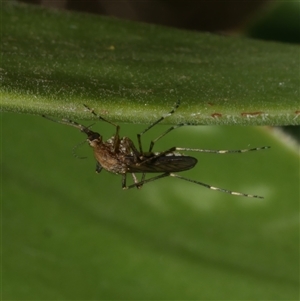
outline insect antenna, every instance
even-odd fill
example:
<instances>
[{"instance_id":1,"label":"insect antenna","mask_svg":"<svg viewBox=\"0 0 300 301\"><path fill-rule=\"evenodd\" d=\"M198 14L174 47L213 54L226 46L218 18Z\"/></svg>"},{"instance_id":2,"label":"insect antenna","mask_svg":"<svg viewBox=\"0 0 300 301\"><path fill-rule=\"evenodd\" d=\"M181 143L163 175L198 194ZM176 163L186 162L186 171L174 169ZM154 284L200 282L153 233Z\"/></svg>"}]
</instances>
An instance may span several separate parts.
<instances>
[{"instance_id":1,"label":"insect antenna","mask_svg":"<svg viewBox=\"0 0 300 301\"><path fill-rule=\"evenodd\" d=\"M79 156L76 154L76 150L85 143L86 143L86 140L83 141L79 143L73 147L72 152L73 156L78 159L85 159L88 157Z\"/></svg>"}]
</instances>

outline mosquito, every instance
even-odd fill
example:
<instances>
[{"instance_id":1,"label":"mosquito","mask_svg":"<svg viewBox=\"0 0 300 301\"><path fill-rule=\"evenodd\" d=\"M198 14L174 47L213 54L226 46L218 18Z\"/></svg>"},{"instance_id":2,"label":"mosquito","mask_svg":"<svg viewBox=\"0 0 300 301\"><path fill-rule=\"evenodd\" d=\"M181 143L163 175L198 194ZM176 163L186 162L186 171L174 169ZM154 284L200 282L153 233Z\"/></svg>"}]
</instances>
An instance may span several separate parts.
<instances>
[{"instance_id":1,"label":"mosquito","mask_svg":"<svg viewBox=\"0 0 300 301\"><path fill-rule=\"evenodd\" d=\"M145 152L142 146L142 141L141 137L156 125L163 121L167 117L172 115L180 105L179 99L171 111L161 117L156 121L151 124L143 131L137 135L138 149L129 137L120 137L120 126L96 114L94 110L85 105L85 108L98 119L110 124L115 127L115 134L105 142L99 133L93 131L88 127L68 119L54 120L44 115L41 116L55 122L68 125L76 128L87 135L87 141L94 151L94 155L96 160L96 173L100 173L104 169L112 173L117 174L122 176L122 189L141 188L145 184L167 177L173 177L200 185L212 190L218 191L234 195L255 198L264 198L261 196L237 192L213 186L178 175L177 172L185 171L193 168L198 162L196 158L179 153L182 151L220 154L235 153L243 153L251 151L257 151L271 148L268 146L246 149L232 150L215 150L173 147L161 152L152 152L153 148L156 142L175 129L187 125L185 122L171 127L156 138L150 142L149 150ZM130 172L134 183L127 186L126 179L128 173ZM147 173L160 173L158 175L145 179ZM137 177L136 174L141 174L140 181Z\"/></svg>"}]
</instances>

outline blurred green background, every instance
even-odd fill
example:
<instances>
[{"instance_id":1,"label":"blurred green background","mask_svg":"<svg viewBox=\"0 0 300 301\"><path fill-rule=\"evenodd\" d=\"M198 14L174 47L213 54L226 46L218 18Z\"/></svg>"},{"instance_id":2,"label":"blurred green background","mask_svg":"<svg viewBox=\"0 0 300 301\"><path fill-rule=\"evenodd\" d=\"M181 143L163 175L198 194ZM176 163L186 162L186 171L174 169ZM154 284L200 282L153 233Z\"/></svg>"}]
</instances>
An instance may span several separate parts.
<instances>
[{"instance_id":1,"label":"blurred green background","mask_svg":"<svg viewBox=\"0 0 300 301\"><path fill-rule=\"evenodd\" d=\"M88 159L78 160L71 155L72 147L84 139L83 135L74 129L37 117L7 113L2 115L2 245L3 256L2 269L2 300L40 300L53 299L58 300L145 299L270 299L294 300L298 297L299 257L299 170L297 154L269 135L269 129L245 127L190 127L178 129L157 144L156 150L163 150L172 145L211 148L240 148L270 145L271 150L232 155L201 154L196 156L199 162L195 169L184 173L187 177L232 190L263 195L263 200L231 196L176 179L169 178L150 183L140 190L122 191L121 178L104 171L98 175L94 173L95 164L91 150L87 145L77 150L79 156L87 155ZM135 134L145 128L140 125L123 125L122 134L135 138ZM159 126L144 137L145 146L167 126ZM104 133L106 139L114 130L99 123L93 129Z\"/></svg>"},{"instance_id":2,"label":"blurred green background","mask_svg":"<svg viewBox=\"0 0 300 301\"><path fill-rule=\"evenodd\" d=\"M91 150L86 144L77 150L78 155L89 157L83 160L75 159L71 149L86 138L74 129L48 121L40 117L2 112L1 116L2 224L2 300L79 300L152 299L245 300L299 300L299 155L287 140L279 139L271 128L237 127L186 127L173 132L158 143L155 150L163 150L171 146L176 146L213 149L233 149L271 145L271 150L233 155L197 154L198 164L193 170L183 173L184 176L216 186L242 192L262 195L266 198L262 200L232 196L209 190L194 184L170 178L151 183L139 190L134 189L127 191L121 190L121 178L104 172L98 175L94 174L95 164ZM135 139L137 133L144 129L144 125L122 125L121 134ZM92 127L106 138L113 134L113 128L102 123L98 123ZM169 127L159 125L144 137L145 144Z\"/></svg>"}]
</instances>

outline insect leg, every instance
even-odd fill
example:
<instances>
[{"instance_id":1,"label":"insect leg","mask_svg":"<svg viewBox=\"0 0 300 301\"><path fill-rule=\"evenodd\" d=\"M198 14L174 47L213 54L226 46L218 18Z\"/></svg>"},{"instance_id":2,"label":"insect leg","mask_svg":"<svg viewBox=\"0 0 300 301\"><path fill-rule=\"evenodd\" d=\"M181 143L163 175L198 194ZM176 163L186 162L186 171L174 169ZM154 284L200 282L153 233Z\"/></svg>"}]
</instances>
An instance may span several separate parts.
<instances>
[{"instance_id":1,"label":"insect leg","mask_svg":"<svg viewBox=\"0 0 300 301\"><path fill-rule=\"evenodd\" d=\"M126 174L122 174L122 189L127 189L135 187L139 189L142 187L142 183L140 186L139 183L140 183L136 177L134 173L132 173L133 181L134 179L135 184L131 185L128 188L126 185L126 178L127 174L125 173Z\"/></svg>"},{"instance_id":2,"label":"insect leg","mask_svg":"<svg viewBox=\"0 0 300 301\"><path fill-rule=\"evenodd\" d=\"M110 124L116 127L118 127L118 125L110 121L95 113L94 109L89 108L88 106L84 104L84 107L91 113L96 117L101 120Z\"/></svg>"},{"instance_id":3,"label":"insect leg","mask_svg":"<svg viewBox=\"0 0 300 301\"><path fill-rule=\"evenodd\" d=\"M145 184L162 178L166 177L170 175L170 173L163 173L163 174L156 176L153 177L146 180L141 181L128 186L122 186L123 189L129 189L140 186L140 187Z\"/></svg>"},{"instance_id":4,"label":"insect leg","mask_svg":"<svg viewBox=\"0 0 300 301\"><path fill-rule=\"evenodd\" d=\"M177 147L176 146L175 151L188 151L195 152L212 153L220 154L233 153L243 153L251 151L257 151L261 150L268 149L271 147L269 146L265 146L261 147L247 149L231 150L214 150L202 149L184 148Z\"/></svg>"},{"instance_id":5,"label":"insect leg","mask_svg":"<svg viewBox=\"0 0 300 301\"><path fill-rule=\"evenodd\" d=\"M135 157L135 161L137 161L141 154L139 152L136 148L134 144L131 140L132 139L127 138L127 142L129 145Z\"/></svg>"},{"instance_id":6,"label":"insect leg","mask_svg":"<svg viewBox=\"0 0 300 301\"><path fill-rule=\"evenodd\" d=\"M263 197L261 196L256 195L248 194L232 191L225 189L217 187L212 186L204 183L202 182L197 181L183 177L173 173L168 174L173 177L174 177L187 181L200 185L212 190L219 191L233 195L248 197L255 198L259 198L263 199Z\"/></svg>"},{"instance_id":7,"label":"insect leg","mask_svg":"<svg viewBox=\"0 0 300 301\"><path fill-rule=\"evenodd\" d=\"M140 183L141 182L143 183L140 185L140 189L144 183L145 178L146 174L147 173L143 173L141 179Z\"/></svg>"},{"instance_id":8,"label":"insect leg","mask_svg":"<svg viewBox=\"0 0 300 301\"><path fill-rule=\"evenodd\" d=\"M230 153L242 153L251 151L255 151L271 148L268 146L263 146L265 147L260 147L248 149L232 150L210 150L202 149L182 148L176 148L175 151L192 151L196 152L215 153L221 154ZM190 124L187 123L184 123L180 124L173 126L159 136L155 139L151 141L150 145L149 152L151 152L155 143L160 139L173 130L180 127L185 126Z\"/></svg>"},{"instance_id":9,"label":"insect leg","mask_svg":"<svg viewBox=\"0 0 300 301\"><path fill-rule=\"evenodd\" d=\"M126 184L126 173L124 174L122 174L122 189L127 189Z\"/></svg>"},{"instance_id":10,"label":"insect leg","mask_svg":"<svg viewBox=\"0 0 300 301\"><path fill-rule=\"evenodd\" d=\"M175 147L173 147L165 151L161 152L156 155L153 156L138 163L135 164L140 165L142 165L149 161L154 159L165 155L169 153L171 153L175 151L176 151L177 148Z\"/></svg>"},{"instance_id":11,"label":"insect leg","mask_svg":"<svg viewBox=\"0 0 300 301\"><path fill-rule=\"evenodd\" d=\"M201 149L185 148L177 147L173 147L154 156L145 160L137 164L140 165L145 164L146 162L173 152L180 151L189 151L194 152L211 153L219 154L236 153L243 153L251 151L257 151L261 150L268 149L271 147L269 146L263 146L265 147L260 147L248 149L232 150L215 150Z\"/></svg>"},{"instance_id":12,"label":"insect leg","mask_svg":"<svg viewBox=\"0 0 300 301\"><path fill-rule=\"evenodd\" d=\"M95 169L96 173L100 173L103 168L98 161L96 164L96 168Z\"/></svg>"},{"instance_id":13,"label":"insect leg","mask_svg":"<svg viewBox=\"0 0 300 301\"><path fill-rule=\"evenodd\" d=\"M178 100L176 104L172 110L168 113L164 115L156 121L149 126L142 132L138 134L137 135L137 136L140 152L142 155L143 153L141 140L141 136L151 129L153 127L162 121L167 117L173 114L179 106L180 104L180 100Z\"/></svg>"},{"instance_id":14,"label":"insect leg","mask_svg":"<svg viewBox=\"0 0 300 301\"><path fill-rule=\"evenodd\" d=\"M171 127L166 131L159 136L155 139L151 141L149 149L149 152L151 152L155 143L160 139L173 130L182 126L187 125L187 124L182 123L184 124L179 124Z\"/></svg>"},{"instance_id":15,"label":"insect leg","mask_svg":"<svg viewBox=\"0 0 300 301\"><path fill-rule=\"evenodd\" d=\"M139 184L139 182L137 178L134 173L131 173L131 174L136 185L137 190L138 189L142 188L143 184Z\"/></svg>"},{"instance_id":16,"label":"insect leg","mask_svg":"<svg viewBox=\"0 0 300 301\"><path fill-rule=\"evenodd\" d=\"M84 107L91 113L96 117L101 120L114 126L115 128L116 126L116 132L114 138L114 150L116 151L119 145L119 136L120 126L110 121L95 113L94 109L89 108L88 106L84 104Z\"/></svg>"}]
</instances>

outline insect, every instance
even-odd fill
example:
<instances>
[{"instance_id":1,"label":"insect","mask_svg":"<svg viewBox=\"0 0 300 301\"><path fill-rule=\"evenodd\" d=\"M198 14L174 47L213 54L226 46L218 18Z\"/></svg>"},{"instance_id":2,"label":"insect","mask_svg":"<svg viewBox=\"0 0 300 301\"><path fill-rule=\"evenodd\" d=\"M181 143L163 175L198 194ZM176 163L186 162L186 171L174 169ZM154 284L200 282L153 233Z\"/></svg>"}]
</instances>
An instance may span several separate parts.
<instances>
[{"instance_id":1,"label":"insect","mask_svg":"<svg viewBox=\"0 0 300 301\"><path fill-rule=\"evenodd\" d=\"M157 141L175 129L188 124L182 123L171 127L155 139L151 141L148 152L143 150L141 138L148 131L167 117L173 114L180 105L180 101L178 101L172 110L147 127L146 129L137 135L138 145L138 149L129 137L120 137L120 126L96 114L94 110L85 105L83 106L97 118L114 126L116 130L114 135L105 142L99 133L90 130L90 128L68 119L64 119L57 121L43 115L42 116L52 121L68 125L76 128L87 135L87 141L94 151L94 155L96 160L96 172L99 173L104 169L112 173L122 175L122 189L140 188L147 183L170 176L194 183L210 189L234 195L256 198L263 198L261 196L237 192L213 186L178 175L177 173L191 169L198 163L196 158L179 153L179 151L184 151L208 153L222 154L231 153L242 153L261 150L270 148L268 146L237 150L214 150L173 147L161 152L153 152L153 147ZM134 183L127 186L126 181L127 173L131 173ZM147 173L160 173L160 174L146 179ZM136 174L142 174L139 181Z\"/></svg>"}]
</instances>

